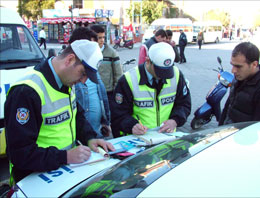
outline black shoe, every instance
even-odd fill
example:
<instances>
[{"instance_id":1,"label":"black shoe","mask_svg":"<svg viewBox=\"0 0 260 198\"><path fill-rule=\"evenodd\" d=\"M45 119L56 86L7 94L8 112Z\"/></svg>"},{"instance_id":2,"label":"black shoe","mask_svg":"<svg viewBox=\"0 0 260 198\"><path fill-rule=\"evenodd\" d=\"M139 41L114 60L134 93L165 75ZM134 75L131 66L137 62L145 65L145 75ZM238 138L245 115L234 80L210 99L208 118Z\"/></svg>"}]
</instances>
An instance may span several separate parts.
<instances>
[{"instance_id":1,"label":"black shoe","mask_svg":"<svg viewBox=\"0 0 260 198\"><path fill-rule=\"evenodd\" d=\"M185 61L182 62L185 63L186 63L186 59Z\"/></svg>"}]
</instances>

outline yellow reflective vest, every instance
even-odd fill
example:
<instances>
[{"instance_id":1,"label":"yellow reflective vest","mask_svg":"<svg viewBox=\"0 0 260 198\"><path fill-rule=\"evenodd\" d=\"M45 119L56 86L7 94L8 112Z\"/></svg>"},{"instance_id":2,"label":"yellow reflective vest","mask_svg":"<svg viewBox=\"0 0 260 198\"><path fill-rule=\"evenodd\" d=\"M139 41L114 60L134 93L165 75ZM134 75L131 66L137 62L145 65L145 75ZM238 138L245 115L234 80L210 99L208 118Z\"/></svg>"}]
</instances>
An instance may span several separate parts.
<instances>
[{"instance_id":1,"label":"yellow reflective vest","mask_svg":"<svg viewBox=\"0 0 260 198\"><path fill-rule=\"evenodd\" d=\"M75 145L76 131L76 115L77 111L76 104L75 88L69 88L69 95L58 91L53 88L48 82L43 75L43 74L35 70L29 72L25 77L13 85L9 90L9 91L15 86L23 84L27 85L34 89L38 94L41 100L41 110L43 122L42 122L39 133L36 143L40 147L46 148L47 147L54 146L58 148L58 149L67 150L71 148Z\"/></svg>"},{"instance_id":2,"label":"yellow reflective vest","mask_svg":"<svg viewBox=\"0 0 260 198\"><path fill-rule=\"evenodd\" d=\"M33 71L27 73L26 76L13 85L8 91L7 95L14 86L20 85L24 84L29 86L35 90L38 94L41 100L41 112L43 121L41 125L37 140L36 141L38 147L46 148L52 146L62 150L66 150L70 149L75 146L76 132L76 112L77 114L76 101L75 88L69 88L69 95L58 91L53 88L48 82L43 75L43 74L35 70L31 70ZM12 171L13 165L10 161L10 186L14 185Z\"/></svg>"},{"instance_id":3,"label":"yellow reflective vest","mask_svg":"<svg viewBox=\"0 0 260 198\"><path fill-rule=\"evenodd\" d=\"M164 121L168 120L174 105L177 89L179 78L179 71L177 67L174 67L174 77L170 79L167 79L162 88L157 98L156 89L151 88L146 85L139 85L140 77L140 73L138 67L136 67L125 74L126 79L131 90L132 91L134 104L133 105L133 118L137 119L136 115L138 115L143 124L149 128L154 128L161 125Z\"/></svg>"}]
</instances>

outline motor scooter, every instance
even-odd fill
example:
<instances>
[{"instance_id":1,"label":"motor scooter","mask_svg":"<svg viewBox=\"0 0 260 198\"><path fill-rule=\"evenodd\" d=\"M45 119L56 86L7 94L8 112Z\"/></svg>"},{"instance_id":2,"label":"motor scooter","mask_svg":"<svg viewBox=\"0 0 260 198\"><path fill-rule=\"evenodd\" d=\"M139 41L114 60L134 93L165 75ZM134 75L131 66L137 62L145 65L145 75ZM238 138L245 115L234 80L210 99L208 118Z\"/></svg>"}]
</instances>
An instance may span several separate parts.
<instances>
[{"instance_id":1,"label":"motor scooter","mask_svg":"<svg viewBox=\"0 0 260 198\"><path fill-rule=\"evenodd\" d=\"M119 39L117 39L113 42L116 44L112 47L115 49L119 48L117 47L123 48L124 48L124 47L129 49L133 49L134 43L133 39L129 40L123 40L123 44L121 44L122 37L119 37Z\"/></svg>"},{"instance_id":2,"label":"motor scooter","mask_svg":"<svg viewBox=\"0 0 260 198\"><path fill-rule=\"evenodd\" d=\"M206 102L196 110L194 114L194 118L192 119L191 124L192 129L198 129L202 126L210 122L213 116L215 116L217 121L219 121L221 113L220 103L225 94L226 94L227 90L231 85L234 76L233 74L226 71L225 72L221 63L222 61L219 56L218 58L217 56L217 60L220 66L218 69L213 69L213 70L218 72L218 81L212 88L208 93L206 97Z\"/></svg>"}]
</instances>

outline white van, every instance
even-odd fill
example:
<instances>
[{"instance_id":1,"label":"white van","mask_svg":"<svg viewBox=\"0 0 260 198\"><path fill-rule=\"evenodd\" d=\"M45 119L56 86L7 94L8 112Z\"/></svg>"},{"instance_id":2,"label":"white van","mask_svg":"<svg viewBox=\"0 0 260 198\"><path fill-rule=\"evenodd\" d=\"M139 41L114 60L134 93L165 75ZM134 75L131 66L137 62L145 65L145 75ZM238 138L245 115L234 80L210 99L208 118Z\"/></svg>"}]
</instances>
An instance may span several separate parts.
<instances>
[{"instance_id":1,"label":"white van","mask_svg":"<svg viewBox=\"0 0 260 198\"><path fill-rule=\"evenodd\" d=\"M147 40L154 36L154 31L159 30L157 29L171 30L173 34L172 36L172 40L178 45L180 33L180 29L184 29L183 30L187 37L187 41L190 42L192 42L193 32L192 21L188 18L162 18L154 20L145 32L145 33L142 40L143 43Z\"/></svg>"},{"instance_id":2,"label":"white van","mask_svg":"<svg viewBox=\"0 0 260 198\"><path fill-rule=\"evenodd\" d=\"M208 43L213 42L218 43L222 38L222 33L223 27L221 22L219 21L211 20L213 21L197 21L193 23L193 41L197 41L197 36L200 31L203 31L203 35L204 39L202 42L204 43Z\"/></svg>"},{"instance_id":3,"label":"white van","mask_svg":"<svg viewBox=\"0 0 260 198\"><path fill-rule=\"evenodd\" d=\"M6 97L6 94L11 85L19 79L24 73L33 68L37 64L41 62L45 57L43 53L40 49L36 41L22 19L19 14L11 9L0 7L0 71L0 144L0 156L2 153L3 142L2 140L4 136L2 132L4 125L4 105Z\"/></svg>"}]
</instances>

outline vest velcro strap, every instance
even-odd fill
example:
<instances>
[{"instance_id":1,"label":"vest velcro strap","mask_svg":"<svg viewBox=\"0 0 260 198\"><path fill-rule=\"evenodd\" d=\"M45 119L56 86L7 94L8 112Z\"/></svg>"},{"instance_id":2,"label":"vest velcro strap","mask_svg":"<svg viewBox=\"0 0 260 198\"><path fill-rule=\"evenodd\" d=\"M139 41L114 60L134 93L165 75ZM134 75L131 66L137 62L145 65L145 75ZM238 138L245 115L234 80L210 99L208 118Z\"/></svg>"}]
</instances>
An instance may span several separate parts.
<instances>
[{"instance_id":1,"label":"vest velcro strap","mask_svg":"<svg viewBox=\"0 0 260 198\"><path fill-rule=\"evenodd\" d=\"M76 144L75 140L74 143L69 145L68 146L61 149L62 150L69 150L73 148L73 146L74 148Z\"/></svg>"}]
</instances>

